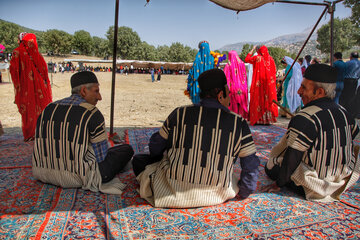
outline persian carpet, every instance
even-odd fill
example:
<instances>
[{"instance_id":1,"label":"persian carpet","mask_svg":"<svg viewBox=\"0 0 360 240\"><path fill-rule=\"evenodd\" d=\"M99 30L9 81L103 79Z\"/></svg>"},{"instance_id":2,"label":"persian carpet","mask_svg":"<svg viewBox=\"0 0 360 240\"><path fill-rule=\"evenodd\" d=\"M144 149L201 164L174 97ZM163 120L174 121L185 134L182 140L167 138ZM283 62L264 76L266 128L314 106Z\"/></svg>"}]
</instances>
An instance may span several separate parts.
<instances>
[{"instance_id":1,"label":"persian carpet","mask_svg":"<svg viewBox=\"0 0 360 240\"><path fill-rule=\"evenodd\" d=\"M128 184L122 195L109 195L77 189L64 189L36 181L31 175L31 162L32 144L24 143L21 136L5 136L0 137L0 239L173 239L278 239L282 238L297 239L308 239L312 238L325 239L360 239L360 215L358 207L360 203L360 186L359 182L345 193L342 202L323 204L307 201L286 189L276 194L262 193L263 187L272 182L266 177L262 166L257 191L246 200L235 198L216 206L188 209L164 209L154 208L139 196L137 190L138 184L131 170L117 175L121 180ZM259 157L264 165L271 148L282 136L286 129L274 126L256 126L251 128ZM127 130L126 141L132 145L136 153L144 151L151 135L157 128ZM235 173L240 174L240 167L235 167Z\"/></svg>"},{"instance_id":2,"label":"persian carpet","mask_svg":"<svg viewBox=\"0 0 360 240\"><path fill-rule=\"evenodd\" d=\"M14 168L31 167L31 155L33 146L33 142L23 142L23 135L11 135L5 134L0 137L0 169L5 168Z\"/></svg>"}]
</instances>

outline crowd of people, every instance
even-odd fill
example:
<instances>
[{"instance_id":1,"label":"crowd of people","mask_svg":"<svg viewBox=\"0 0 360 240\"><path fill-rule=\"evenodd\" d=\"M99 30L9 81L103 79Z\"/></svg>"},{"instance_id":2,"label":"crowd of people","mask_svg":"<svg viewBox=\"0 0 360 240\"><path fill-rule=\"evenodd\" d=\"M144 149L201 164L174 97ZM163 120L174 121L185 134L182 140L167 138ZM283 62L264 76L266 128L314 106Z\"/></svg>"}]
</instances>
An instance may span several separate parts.
<instances>
[{"instance_id":1,"label":"crowd of people","mask_svg":"<svg viewBox=\"0 0 360 240\"><path fill-rule=\"evenodd\" d=\"M149 151L135 155L131 145L117 144L110 148L104 118L96 105L101 99L100 88L96 75L91 71L80 71L73 74L70 79L71 93L69 97L53 102L45 61L38 52L35 34L23 33L19 35L19 47L14 51L10 69L15 89L15 101L22 116L24 141L34 140L34 152L32 158L33 176L40 181L67 188L75 187L112 194L120 194L125 186L116 175L132 160L133 171L139 184L139 195L155 207L184 208L217 205L237 196L244 199L254 192L257 185L260 163L249 125L269 125L276 122L278 115L276 65L266 46L256 46L246 55L245 62L253 66L252 77L246 71L245 64L235 51L230 51L227 64L223 70L216 67L207 41L200 41L198 52L188 75L186 93L194 104L176 107L165 120L161 128L150 137ZM360 169L358 153L353 141L359 132L359 127L356 122L353 103L359 96L358 80L360 76L360 67L357 53L352 53L350 62L339 65L341 57L337 52L334 67L319 63L311 64L308 55L298 63L286 55L283 60L286 75L283 79L281 109L291 116L286 133L272 149L264 171L274 182L263 191L278 192L284 187L288 187L309 200L327 202L340 200L341 194L359 178ZM241 169L240 179L234 178L234 166L239 158ZM149 69L153 82L157 71L157 82L161 79L162 69Z\"/></svg>"},{"instance_id":2,"label":"crowd of people","mask_svg":"<svg viewBox=\"0 0 360 240\"><path fill-rule=\"evenodd\" d=\"M112 72L112 67L102 66L94 66L82 63L74 64L72 61L66 62L65 61L56 63L50 62L48 64L49 68L49 72L56 73L72 72L72 73L80 71L101 72ZM168 68L166 70L162 65L160 68L142 67L134 67L130 68L126 65L121 65L116 67L116 73L125 74L125 75L132 74L150 74L153 69L156 73L160 72L160 74L174 74L176 75L187 74L187 71L182 69L176 69L176 70ZM132 66L134 65L129 65Z\"/></svg>"}]
</instances>

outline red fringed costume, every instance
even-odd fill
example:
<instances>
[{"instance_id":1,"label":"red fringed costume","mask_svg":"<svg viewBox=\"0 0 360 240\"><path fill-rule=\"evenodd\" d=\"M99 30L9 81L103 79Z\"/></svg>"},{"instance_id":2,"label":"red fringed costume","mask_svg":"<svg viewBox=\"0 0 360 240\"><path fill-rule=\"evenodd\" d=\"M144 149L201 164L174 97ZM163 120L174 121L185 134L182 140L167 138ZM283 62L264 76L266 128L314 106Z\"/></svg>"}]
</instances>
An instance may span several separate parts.
<instances>
[{"instance_id":1,"label":"red fringed costume","mask_svg":"<svg viewBox=\"0 0 360 240\"><path fill-rule=\"evenodd\" d=\"M48 76L48 72L46 63L43 57L38 51L38 47L35 34L27 33L22 39L18 47L13 51L12 58L10 62L10 71L15 90L15 102L22 117L22 128L24 139L25 141L34 137L37 118L45 107L52 101L52 94L50 82Z\"/></svg>"},{"instance_id":2,"label":"red fringed costume","mask_svg":"<svg viewBox=\"0 0 360 240\"><path fill-rule=\"evenodd\" d=\"M269 54L266 46L262 46L258 51L258 56L250 56L253 54L249 53L245 59L245 63L246 62L253 64L253 77L250 90L250 104L249 109L250 117L249 117L251 125L258 124L270 124L276 122L276 118L278 115L278 106L272 101L277 99L276 90L276 68L275 63L273 59Z\"/></svg>"}]
</instances>

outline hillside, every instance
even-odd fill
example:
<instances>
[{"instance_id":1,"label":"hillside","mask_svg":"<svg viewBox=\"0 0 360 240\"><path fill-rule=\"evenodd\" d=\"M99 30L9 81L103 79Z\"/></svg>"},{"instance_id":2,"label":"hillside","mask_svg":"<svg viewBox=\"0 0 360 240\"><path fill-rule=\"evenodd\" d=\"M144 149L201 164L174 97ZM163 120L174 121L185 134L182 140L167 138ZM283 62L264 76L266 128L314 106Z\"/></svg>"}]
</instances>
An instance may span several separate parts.
<instances>
[{"instance_id":1,"label":"hillside","mask_svg":"<svg viewBox=\"0 0 360 240\"><path fill-rule=\"evenodd\" d=\"M219 51L226 51L235 50L239 53L242 51L243 45L247 44L258 45L263 45L282 48L286 50L291 53L298 53L308 36L311 30L311 29L307 28L303 32L299 33L283 35L267 41L261 42L242 42L231 44L226 45L219 49ZM317 36L316 32L314 32L304 49L301 55L303 56L309 54L313 56L324 57L325 55L321 53L317 48L316 50L317 41L316 43Z\"/></svg>"}]
</instances>

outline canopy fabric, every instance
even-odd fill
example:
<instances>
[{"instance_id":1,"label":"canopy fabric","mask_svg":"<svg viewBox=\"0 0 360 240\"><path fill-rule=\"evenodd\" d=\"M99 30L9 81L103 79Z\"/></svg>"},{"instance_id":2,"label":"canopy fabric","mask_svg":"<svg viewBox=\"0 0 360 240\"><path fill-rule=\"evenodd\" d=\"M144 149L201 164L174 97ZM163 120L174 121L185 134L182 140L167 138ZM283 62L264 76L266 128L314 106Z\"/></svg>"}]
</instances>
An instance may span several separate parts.
<instances>
[{"instance_id":1,"label":"canopy fabric","mask_svg":"<svg viewBox=\"0 0 360 240\"><path fill-rule=\"evenodd\" d=\"M250 10L261 6L267 3L274 2L276 1L274 0L210 0L210 1L223 7L231 10L242 11Z\"/></svg>"}]
</instances>

